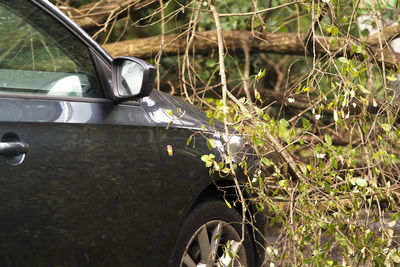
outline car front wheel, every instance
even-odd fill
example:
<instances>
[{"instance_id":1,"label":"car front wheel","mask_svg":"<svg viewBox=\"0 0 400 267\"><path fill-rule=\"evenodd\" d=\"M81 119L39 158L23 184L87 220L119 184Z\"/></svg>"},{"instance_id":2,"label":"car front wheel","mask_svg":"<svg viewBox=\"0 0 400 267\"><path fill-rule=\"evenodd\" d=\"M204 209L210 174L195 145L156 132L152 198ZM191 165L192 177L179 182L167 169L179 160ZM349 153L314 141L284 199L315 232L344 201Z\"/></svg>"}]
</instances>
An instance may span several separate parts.
<instances>
[{"instance_id":1,"label":"car front wheel","mask_svg":"<svg viewBox=\"0 0 400 267\"><path fill-rule=\"evenodd\" d=\"M173 262L172 266L187 267L221 267L254 267L254 249L252 240L248 231L245 226L244 238L241 243L242 235L242 219L238 212L233 208L228 208L224 202L214 200L202 204L194 209L189 215L182 227L176 244Z\"/></svg>"}]
</instances>

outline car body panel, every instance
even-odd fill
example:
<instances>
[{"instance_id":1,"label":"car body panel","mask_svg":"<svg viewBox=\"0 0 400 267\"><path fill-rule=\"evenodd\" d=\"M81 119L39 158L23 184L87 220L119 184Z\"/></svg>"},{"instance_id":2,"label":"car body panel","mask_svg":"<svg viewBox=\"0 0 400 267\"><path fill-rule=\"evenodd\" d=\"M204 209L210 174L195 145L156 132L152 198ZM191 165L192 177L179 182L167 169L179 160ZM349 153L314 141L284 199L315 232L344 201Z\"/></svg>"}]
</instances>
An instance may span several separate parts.
<instances>
[{"instance_id":1,"label":"car body panel","mask_svg":"<svg viewBox=\"0 0 400 267\"><path fill-rule=\"evenodd\" d=\"M23 254L36 254L37 258L53 250L65 253L79 248L83 251L90 249L94 254L86 253L91 263L114 259L119 252L118 248L129 245L125 252L130 263L141 257L145 266L145 259L140 256L157 251L157 255L167 255L158 250L160 242L158 232L148 230L161 228L162 221L153 219L159 217L165 197L162 179L158 176L160 163L159 150L154 128L141 107L136 105L116 105L112 103L86 103L69 101L14 99L0 99L0 136L11 133L30 146L24 162L17 166L8 165L4 157L0 157L0 200L2 204L0 208L0 234L2 238L0 253L11 254L16 251ZM98 250L103 247L105 254L98 254Z\"/></svg>"}]
</instances>

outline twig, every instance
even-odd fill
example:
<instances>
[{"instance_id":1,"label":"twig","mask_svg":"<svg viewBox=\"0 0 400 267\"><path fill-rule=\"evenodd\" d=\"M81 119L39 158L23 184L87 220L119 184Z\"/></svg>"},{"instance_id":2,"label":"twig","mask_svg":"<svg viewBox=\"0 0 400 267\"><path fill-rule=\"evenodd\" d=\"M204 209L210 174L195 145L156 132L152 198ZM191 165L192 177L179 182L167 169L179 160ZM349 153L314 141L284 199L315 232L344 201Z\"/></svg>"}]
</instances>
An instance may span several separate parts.
<instances>
[{"instance_id":1,"label":"twig","mask_svg":"<svg viewBox=\"0 0 400 267\"><path fill-rule=\"evenodd\" d=\"M277 6L265 9L252 12L236 13L219 14L219 17L223 17L240 16L245 16L256 15L258 14L267 12L280 9L286 7L299 3L298 2L297 0L295 1Z\"/></svg>"},{"instance_id":2,"label":"twig","mask_svg":"<svg viewBox=\"0 0 400 267\"><path fill-rule=\"evenodd\" d=\"M250 72L250 54L248 46L244 40L242 43L242 47L245 57L245 66L243 82L243 86L246 97L250 103L251 101L252 103L252 99L249 88Z\"/></svg>"},{"instance_id":3,"label":"twig","mask_svg":"<svg viewBox=\"0 0 400 267\"><path fill-rule=\"evenodd\" d=\"M159 0L160 5L161 19L161 41L160 48L159 52L156 57L157 78L157 90L160 90L160 62L162 55L163 48L165 43L165 22L164 5L163 0Z\"/></svg>"},{"instance_id":4,"label":"twig","mask_svg":"<svg viewBox=\"0 0 400 267\"><path fill-rule=\"evenodd\" d=\"M209 0L209 4L214 18L215 24L217 31L218 43L219 61L220 71L220 75L222 87L222 97L224 118L224 122L225 134L227 137L227 159L230 169L239 197L239 199L242 204L242 228L241 239L240 243L242 243L244 239L245 231L246 210L245 199L241 190L236 174L233 164L231 156L232 154L231 150L229 136L228 119L227 91L228 91L227 86L225 67L224 60L224 48L222 32L218 13L211 1Z\"/></svg>"}]
</instances>

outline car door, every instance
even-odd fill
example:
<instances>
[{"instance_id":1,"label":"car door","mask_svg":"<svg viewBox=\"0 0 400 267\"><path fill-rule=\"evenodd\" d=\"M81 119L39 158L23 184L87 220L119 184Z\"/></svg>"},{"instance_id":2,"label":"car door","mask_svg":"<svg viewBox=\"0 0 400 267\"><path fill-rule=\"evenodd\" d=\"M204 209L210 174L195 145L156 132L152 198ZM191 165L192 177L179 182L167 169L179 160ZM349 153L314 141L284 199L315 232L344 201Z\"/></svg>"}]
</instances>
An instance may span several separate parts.
<instances>
[{"instance_id":1,"label":"car door","mask_svg":"<svg viewBox=\"0 0 400 267\"><path fill-rule=\"evenodd\" d=\"M163 223L158 217L161 211L163 198L159 167L160 155L152 123L138 102L133 101L118 105L105 98L103 87L98 75L98 69L93 62L90 48L55 19L32 2L23 0L0 0L0 104L0 227L0 266L76 266L80 265L99 266L155 266L164 262L162 250L163 241L156 229Z\"/></svg>"}]
</instances>

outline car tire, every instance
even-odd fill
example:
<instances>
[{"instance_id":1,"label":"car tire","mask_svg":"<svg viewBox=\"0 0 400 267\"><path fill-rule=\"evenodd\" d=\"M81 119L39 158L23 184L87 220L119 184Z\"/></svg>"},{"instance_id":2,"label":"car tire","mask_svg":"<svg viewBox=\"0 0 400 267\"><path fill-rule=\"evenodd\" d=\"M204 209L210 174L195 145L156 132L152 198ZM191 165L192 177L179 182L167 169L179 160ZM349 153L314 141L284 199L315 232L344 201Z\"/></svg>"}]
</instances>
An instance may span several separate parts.
<instances>
[{"instance_id":1,"label":"car tire","mask_svg":"<svg viewBox=\"0 0 400 267\"><path fill-rule=\"evenodd\" d=\"M175 247L171 266L178 267L212 266L255 267L254 245L246 225L245 229L244 240L240 244L242 228L241 226L242 220L240 214L234 208L230 208L222 201L213 200L201 204L191 211L188 217L181 228Z\"/></svg>"}]
</instances>

